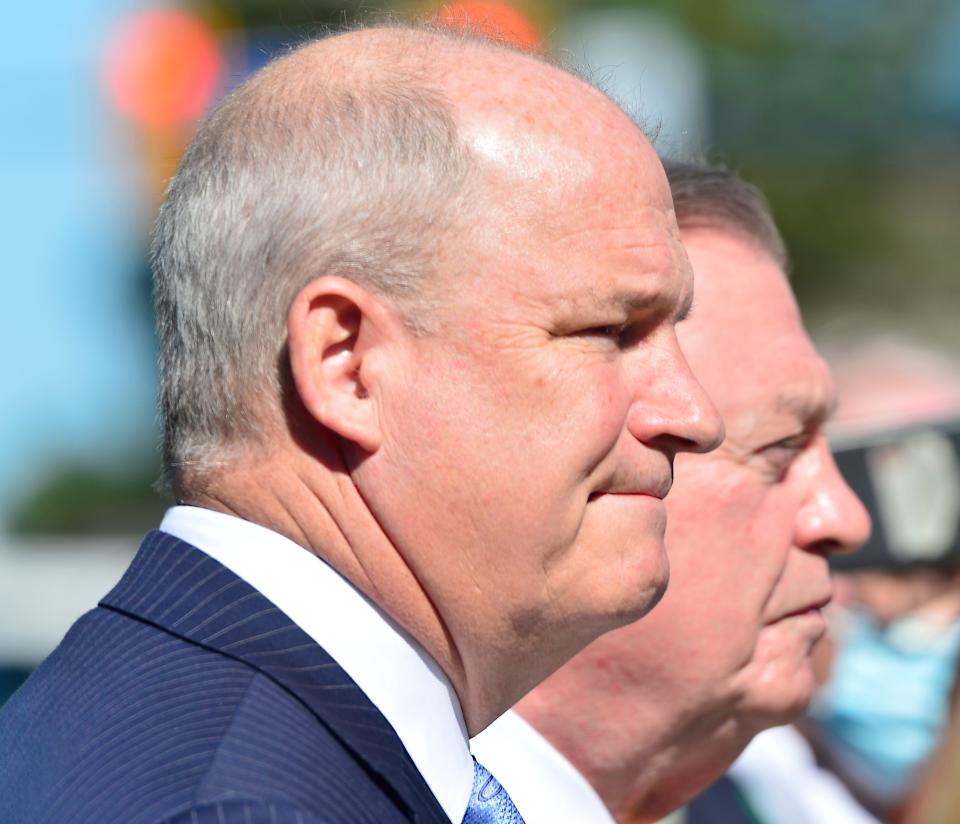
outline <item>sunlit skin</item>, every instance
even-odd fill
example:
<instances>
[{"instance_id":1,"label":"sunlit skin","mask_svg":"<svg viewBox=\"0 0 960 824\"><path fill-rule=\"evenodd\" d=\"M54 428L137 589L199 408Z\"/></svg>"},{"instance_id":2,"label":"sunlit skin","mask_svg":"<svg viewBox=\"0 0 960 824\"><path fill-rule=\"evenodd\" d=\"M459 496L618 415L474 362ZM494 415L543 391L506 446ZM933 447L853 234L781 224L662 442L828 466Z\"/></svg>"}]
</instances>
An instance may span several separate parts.
<instances>
[{"instance_id":1,"label":"sunlit skin","mask_svg":"<svg viewBox=\"0 0 960 824\"><path fill-rule=\"evenodd\" d=\"M791 720L808 703L814 684L810 650L826 629L820 611L832 595L826 555L862 544L870 528L865 510L837 472L822 430L834 404L831 376L805 334L789 284L774 260L758 247L727 230L697 229L681 233L695 273L696 294L691 317L677 328L681 343L693 368L724 418L727 438L715 453L678 457L676 481L667 502L671 584L660 605L641 621L603 636L523 700L517 709L579 768L620 821L653 821L680 805L722 772L759 729Z\"/></svg>"},{"instance_id":2,"label":"sunlit skin","mask_svg":"<svg viewBox=\"0 0 960 824\"><path fill-rule=\"evenodd\" d=\"M569 131L541 128L550 117L566 122L577 114L552 69L531 63L544 97L535 105L525 88L511 95L507 81L468 86L478 105L463 114L462 131L481 159L486 193L478 205L489 217L475 228L477 244L451 261L450 272L435 284L444 294L435 313L436 334L412 341L391 401L412 412L390 422L389 443L355 475L375 496L377 518L393 525L390 534L428 590L444 600L445 626L455 637L470 680L519 697L549 670L604 631L640 617L657 601L667 581L663 497L670 488L674 453L713 445L719 434L718 417L687 369L673 330L692 300L692 275L673 219L668 187L648 142L606 101L587 89L599 125L607 125L623 142L601 154ZM412 493L427 522L410 519ZM624 168L636 171L638 185L624 186ZM408 488L392 482L401 472L410 479ZM527 676L515 661L518 654L533 671ZM512 656L491 658L491 648Z\"/></svg>"},{"instance_id":3,"label":"sunlit skin","mask_svg":"<svg viewBox=\"0 0 960 824\"><path fill-rule=\"evenodd\" d=\"M477 161L469 208L455 215L437 269L423 288L425 334L414 334L401 307L333 273L320 273L293 302L288 321L290 365L297 394L287 404L287 425L241 472L236 467L203 502L273 527L329 561L417 639L448 676L459 698L467 728L474 734L596 636L646 614L667 584L664 504L676 453L712 449L723 436L719 416L686 364L674 330L692 300L692 273L679 237L665 175L650 145L629 119L599 93L551 66L500 49L418 33L370 30L320 42L266 76L265 93L284 93L315 73L367 72L374 83L385 65L422 60L452 105L461 135Z\"/></svg>"}]
</instances>

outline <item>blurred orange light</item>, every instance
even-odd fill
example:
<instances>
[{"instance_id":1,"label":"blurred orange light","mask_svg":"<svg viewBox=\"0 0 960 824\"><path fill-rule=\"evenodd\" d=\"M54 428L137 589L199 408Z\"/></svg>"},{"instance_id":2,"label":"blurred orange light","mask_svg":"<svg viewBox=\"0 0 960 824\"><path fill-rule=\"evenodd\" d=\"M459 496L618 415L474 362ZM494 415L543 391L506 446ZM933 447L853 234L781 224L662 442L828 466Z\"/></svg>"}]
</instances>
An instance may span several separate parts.
<instances>
[{"instance_id":1,"label":"blurred orange light","mask_svg":"<svg viewBox=\"0 0 960 824\"><path fill-rule=\"evenodd\" d=\"M542 34L534 24L516 8L501 2L476 0L466 0L442 6L437 13L437 21L443 25L456 30L471 30L529 51L540 52L542 48Z\"/></svg>"},{"instance_id":2,"label":"blurred orange light","mask_svg":"<svg viewBox=\"0 0 960 824\"><path fill-rule=\"evenodd\" d=\"M143 125L153 128L162 128L202 116L216 90L222 70L222 61L215 35L203 22L182 11L156 9L133 14L118 29L108 47L105 64L105 80L109 93L119 109Z\"/></svg>"}]
</instances>

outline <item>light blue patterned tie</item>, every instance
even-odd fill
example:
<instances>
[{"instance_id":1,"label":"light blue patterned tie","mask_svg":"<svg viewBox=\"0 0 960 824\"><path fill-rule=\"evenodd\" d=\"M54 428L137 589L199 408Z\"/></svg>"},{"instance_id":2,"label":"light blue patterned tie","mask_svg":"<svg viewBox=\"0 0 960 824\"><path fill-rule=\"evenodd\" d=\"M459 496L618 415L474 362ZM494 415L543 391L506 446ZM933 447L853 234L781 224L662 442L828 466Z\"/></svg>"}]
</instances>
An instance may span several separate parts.
<instances>
[{"instance_id":1,"label":"light blue patterned tie","mask_svg":"<svg viewBox=\"0 0 960 824\"><path fill-rule=\"evenodd\" d=\"M524 824L521 816L508 793L491 773L474 758L474 775L471 796L462 824Z\"/></svg>"}]
</instances>

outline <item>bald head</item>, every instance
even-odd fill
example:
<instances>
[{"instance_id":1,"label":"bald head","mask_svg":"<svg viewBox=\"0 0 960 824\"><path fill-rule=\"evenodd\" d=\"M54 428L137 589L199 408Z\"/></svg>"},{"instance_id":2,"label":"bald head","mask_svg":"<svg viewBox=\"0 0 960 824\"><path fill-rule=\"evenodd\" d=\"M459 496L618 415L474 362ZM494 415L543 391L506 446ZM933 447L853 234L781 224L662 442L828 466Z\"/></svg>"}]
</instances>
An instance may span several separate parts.
<instances>
[{"instance_id":1,"label":"bald head","mask_svg":"<svg viewBox=\"0 0 960 824\"><path fill-rule=\"evenodd\" d=\"M456 231L456 246L463 248L464 233L498 214L510 214L496 227L500 232L516 225L520 215L538 220L552 208L563 209L561 199L580 186L596 186L614 168L645 185L663 178L661 167L644 135L616 104L585 81L534 55L479 36L440 29L384 28L356 31L316 42L273 64L250 84L266 108L276 100L329 100L345 95L358 110L383 105L383 95L412 102L429 100L449 117L449 139L457 145L465 169L436 168L435 175L456 183L457 193L470 197L465 219ZM422 140L400 133L408 149L420 145ZM669 206L665 187L661 186L663 206ZM637 149L642 151L642 162L637 162ZM477 221L481 212L489 218Z\"/></svg>"},{"instance_id":2,"label":"bald head","mask_svg":"<svg viewBox=\"0 0 960 824\"><path fill-rule=\"evenodd\" d=\"M404 311L411 329L427 330L437 295L423 285L443 283L436 272L455 273L474 257L471 241L492 240L511 227L543 219L550 197L563 209L561 193L572 181L593 186L598 165L624 163L639 144L651 157L624 173L645 176L661 173L640 131L603 95L562 70L505 46L439 30L384 28L353 32L310 43L266 67L233 92L200 128L170 186L157 228L153 253L167 478L180 496L189 476L202 477L260 438L277 421L284 389L283 353L287 307L305 283L322 274L342 275L389 298ZM622 140L625 152L609 151Z\"/></svg>"}]
</instances>

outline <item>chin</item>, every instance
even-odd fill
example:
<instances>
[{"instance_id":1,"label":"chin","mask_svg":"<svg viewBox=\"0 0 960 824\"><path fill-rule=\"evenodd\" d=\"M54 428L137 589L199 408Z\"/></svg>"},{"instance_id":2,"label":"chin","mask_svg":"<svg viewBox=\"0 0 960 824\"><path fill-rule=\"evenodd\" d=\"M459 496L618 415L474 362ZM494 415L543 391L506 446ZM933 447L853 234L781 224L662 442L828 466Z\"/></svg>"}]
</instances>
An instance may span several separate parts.
<instances>
[{"instance_id":1,"label":"chin","mask_svg":"<svg viewBox=\"0 0 960 824\"><path fill-rule=\"evenodd\" d=\"M807 666L787 677L786 674L757 685L757 688L747 695L741 706L740 718L753 734L770 727L779 726L791 723L804 714L815 692L816 684L811 666Z\"/></svg>"},{"instance_id":2,"label":"chin","mask_svg":"<svg viewBox=\"0 0 960 824\"><path fill-rule=\"evenodd\" d=\"M747 699L745 703L758 717L769 719L764 727L789 723L806 710L817 686L813 660L811 654L814 645L824 632L822 618L818 615L792 617L767 626L761 631L750 663L743 673L742 685Z\"/></svg>"},{"instance_id":3,"label":"chin","mask_svg":"<svg viewBox=\"0 0 960 824\"><path fill-rule=\"evenodd\" d=\"M807 649L788 648L766 649L767 655L755 655L748 668L740 673L740 699L737 703L737 718L753 734L767 728L791 723L805 712L815 692L817 685L813 664Z\"/></svg>"},{"instance_id":4,"label":"chin","mask_svg":"<svg viewBox=\"0 0 960 824\"><path fill-rule=\"evenodd\" d=\"M637 618L643 617L658 605L667 591L670 578L670 571L665 549L661 556L663 561L661 565L660 574L649 584L653 591L644 601L640 608L641 611Z\"/></svg>"},{"instance_id":5,"label":"chin","mask_svg":"<svg viewBox=\"0 0 960 824\"><path fill-rule=\"evenodd\" d=\"M611 584L625 594L620 608L612 613L612 618L615 622L611 628L621 627L633 623L646 615L657 606L666 592L670 577L670 570L665 547L661 544L658 552L645 563L636 565L632 570L625 571L623 577ZM623 586L633 580L633 586Z\"/></svg>"},{"instance_id":6,"label":"chin","mask_svg":"<svg viewBox=\"0 0 960 824\"><path fill-rule=\"evenodd\" d=\"M604 632L636 621L646 615L659 603L667 589L670 577L670 567L665 544L659 536L651 536L641 544L633 534L618 540L610 540L604 545L602 553L595 550L582 554L578 570L567 580L573 582L570 591L579 590L576 600L595 613L599 620L608 622Z\"/></svg>"},{"instance_id":7,"label":"chin","mask_svg":"<svg viewBox=\"0 0 960 824\"><path fill-rule=\"evenodd\" d=\"M633 624L648 614L662 597L667 585L651 585L648 579L646 587L634 591L629 598L625 598L616 603L608 602L605 608L591 610L589 614L583 615L580 619L581 625L592 624L591 642L602 635Z\"/></svg>"}]
</instances>

